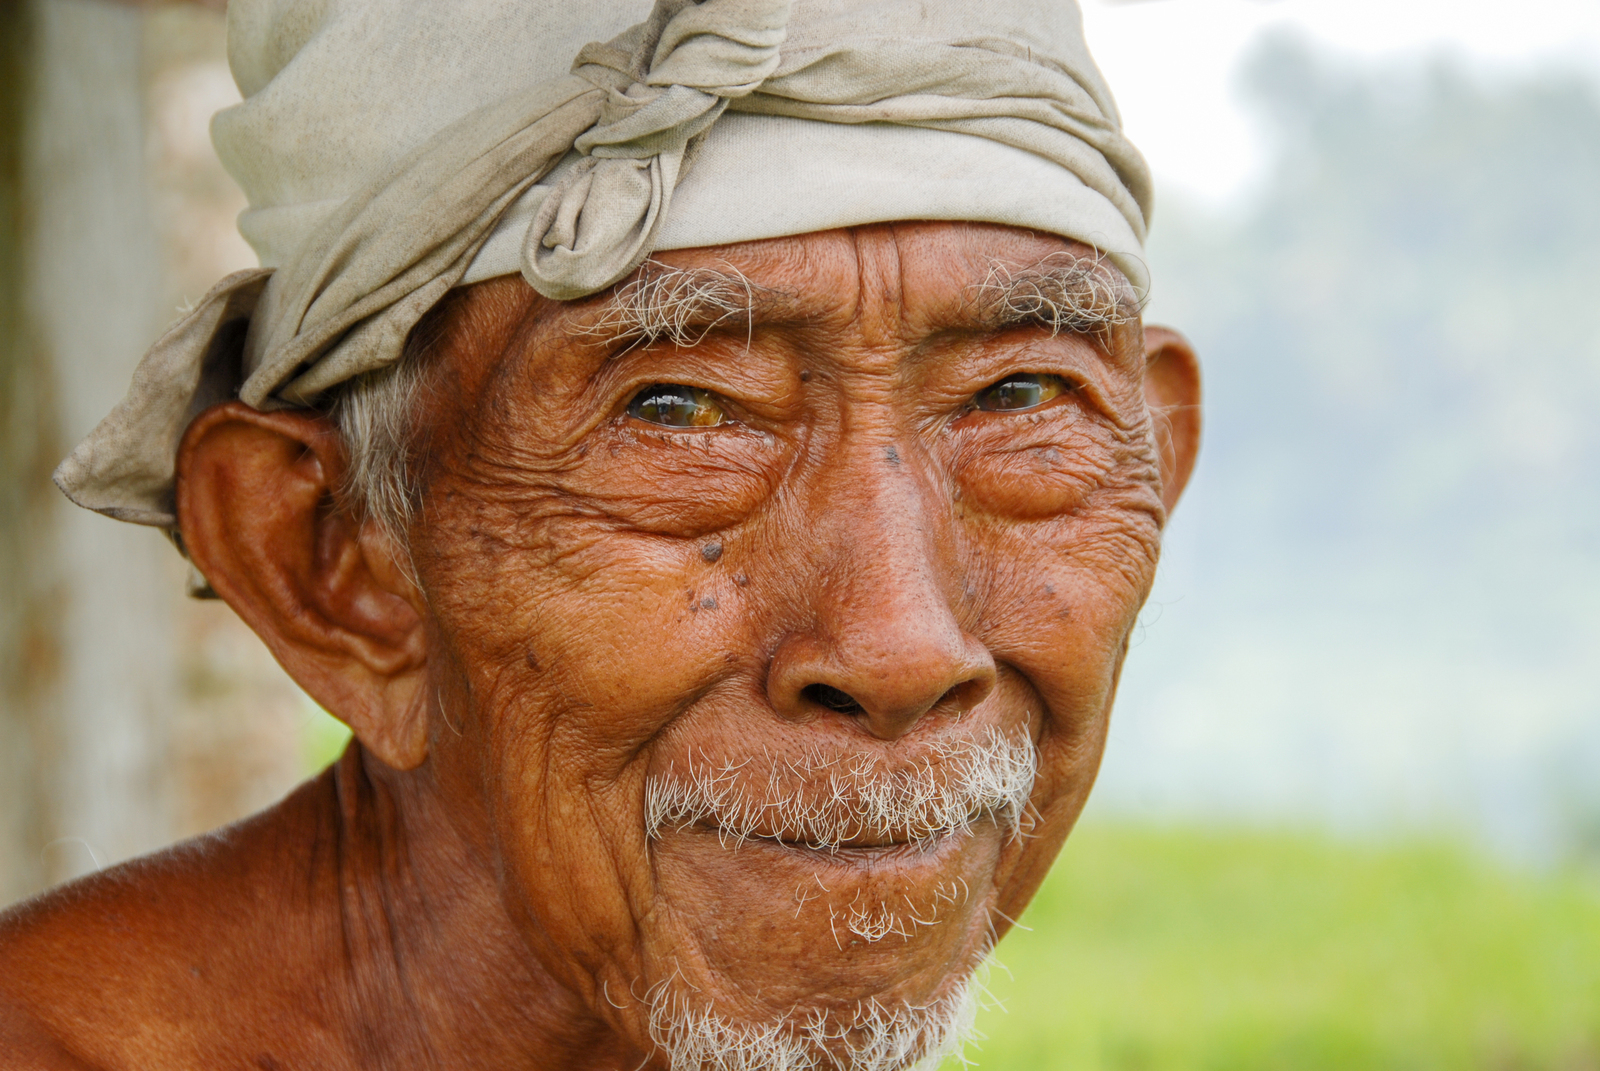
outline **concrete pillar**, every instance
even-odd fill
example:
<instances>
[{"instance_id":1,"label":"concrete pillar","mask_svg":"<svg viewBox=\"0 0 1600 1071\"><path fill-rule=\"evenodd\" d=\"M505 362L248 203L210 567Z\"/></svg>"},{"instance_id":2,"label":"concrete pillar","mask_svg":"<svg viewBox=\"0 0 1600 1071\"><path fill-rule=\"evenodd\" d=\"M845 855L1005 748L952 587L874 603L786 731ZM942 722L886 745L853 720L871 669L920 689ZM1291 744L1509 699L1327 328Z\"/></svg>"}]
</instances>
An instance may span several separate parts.
<instances>
[{"instance_id":1,"label":"concrete pillar","mask_svg":"<svg viewBox=\"0 0 1600 1071\"><path fill-rule=\"evenodd\" d=\"M53 383L29 331L25 283L26 220L24 178L25 117L29 114L34 13L30 4L0 4L0 904L33 890L43 883L44 792L40 775L42 714L58 678L59 636L53 575L44 552L51 542L50 525L55 515L46 477L61 440L52 425Z\"/></svg>"},{"instance_id":2,"label":"concrete pillar","mask_svg":"<svg viewBox=\"0 0 1600 1071\"><path fill-rule=\"evenodd\" d=\"M10 567L5 657L12 671L3 714L10 777L6 777L0 896L13 896L155 847L171 838L170 725L177 698L173 618L178 597L172 552L158 532L108 521L71 506L38 478L122 396L142 349L160 327L161 252L150 221L145 175L140 58L141 12L95 0L28 0L5 7L29 36L21 55L10 55L21 129L6 131L21 150L16 170L20 210L3 284L16 319L5 341L14 388L7 436L26 447L23 467L5 471L22 510L7 526L21 551Z\"/></svg>"}]
</instances>

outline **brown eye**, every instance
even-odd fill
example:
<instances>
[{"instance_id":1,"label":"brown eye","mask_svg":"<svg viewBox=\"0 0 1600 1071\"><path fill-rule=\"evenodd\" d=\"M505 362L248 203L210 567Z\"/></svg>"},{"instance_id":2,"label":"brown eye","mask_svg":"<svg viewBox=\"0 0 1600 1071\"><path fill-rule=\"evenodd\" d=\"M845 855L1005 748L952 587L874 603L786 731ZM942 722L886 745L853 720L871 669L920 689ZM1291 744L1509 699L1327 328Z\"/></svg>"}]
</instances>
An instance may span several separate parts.
<instances>
[{"instance_id":1,"label":"brown eye","mask_svg":"<svg viewBox=\"0 0 1600 1071\"><path fill-rule=\"evenodd\" d=\"M974 400L977 408L987 411L1013 412L1036 408L1070 390L1070 385L1060 376L1045 374L1013 374L978 393Z\"/></svg>"},{"instance_id":2,"label":"brown eye","mask_svg":"<svg viewBox=\"0 0 1600 1071\"><path fill-rule=\"evenodd\" d=\"M727 418L717 396L701 388L676 384L658 384L650 386L639 392L629 404L627 412L631 417L662 426L680 428L712 427L725 423Z\"/></svg>"}]
</instances>

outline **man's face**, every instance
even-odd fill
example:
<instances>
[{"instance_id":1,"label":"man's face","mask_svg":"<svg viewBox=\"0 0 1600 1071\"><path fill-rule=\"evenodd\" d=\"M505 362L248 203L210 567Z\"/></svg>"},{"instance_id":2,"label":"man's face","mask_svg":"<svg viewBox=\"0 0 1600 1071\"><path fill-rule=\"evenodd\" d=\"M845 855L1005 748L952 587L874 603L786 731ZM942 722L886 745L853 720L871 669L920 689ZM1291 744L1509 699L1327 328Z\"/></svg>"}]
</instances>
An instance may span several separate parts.
<instances>
[{"instance_id":1,"label":"man's face","mask_svg":"<svg viewBox=\"0 0 1600 1071\"><path fill-rule=\"evenodd\" d=\"M1144 353L1140 324L1102 300L1121 278L1102 266L1099 290L1061 279L1089 253L1064 241L994 226L925 223L874 227L657 256L659 286L565 305L541 301L515 279L467 290L444 317L426 435L426 506L412 541L427 603L430 684L443 711L430 732L431 759L498 868L505 902L543 965L643 1048L656 1036L749 1032L786 1019L786 1035L838 1052L881 1040L908 1008L943 1007L1032 895L1084 802L1097 767L1126 640L1154 574L1163 519L1157 454L1142 389ZM1092 334L1051 328L1047 309L1078 291L1108 324Z\"/></svg>"}]
</instances>

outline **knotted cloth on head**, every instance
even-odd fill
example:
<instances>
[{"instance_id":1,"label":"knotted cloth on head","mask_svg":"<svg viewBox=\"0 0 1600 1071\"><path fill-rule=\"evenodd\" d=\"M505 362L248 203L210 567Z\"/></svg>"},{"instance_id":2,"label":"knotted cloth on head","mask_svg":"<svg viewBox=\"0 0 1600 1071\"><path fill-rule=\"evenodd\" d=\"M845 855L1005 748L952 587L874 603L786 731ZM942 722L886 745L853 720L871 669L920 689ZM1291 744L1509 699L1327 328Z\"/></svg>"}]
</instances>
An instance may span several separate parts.
<instances>
[{"instance_id":1,"label":"knotted cloth on head","mask_svg":"<svg viewBox=\"0 0 1600 1071\"><path fill-rule=\"evenodd\" d=\"M217 150L251 200L239 223L263 265L225 278L155 344L138 367L128 395L58 468L55 481L74 502L123 520L175 529L175 451L190 421L209 405L236 397L260 409L310 406L332 386L397 361L417 321L454 286L517 271L543 295L564 301L597 293L625 278L655 250L714 245L897 219L977 219L1049 231L1096 247L1142 291L1148 283L1141 257L1150 197L1149 176L1083 43L1080 13L1072 0L662 0L639 22L641 0L543 0L233 0L229 7L229 59L246 100L213 120Z\"/></svg>"}]
</instances>

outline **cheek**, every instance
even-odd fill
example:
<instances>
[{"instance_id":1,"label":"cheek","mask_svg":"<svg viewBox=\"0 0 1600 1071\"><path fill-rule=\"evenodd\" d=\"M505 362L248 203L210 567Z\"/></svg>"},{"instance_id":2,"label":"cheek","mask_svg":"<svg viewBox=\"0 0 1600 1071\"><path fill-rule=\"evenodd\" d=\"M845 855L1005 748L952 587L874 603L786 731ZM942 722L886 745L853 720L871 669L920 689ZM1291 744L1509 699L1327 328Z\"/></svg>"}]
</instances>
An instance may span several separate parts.
<instances>
[{"instance_id":1,"label":"cheek","mask_svg":"<svg viewBox=\"0 0 1600 1071\"><path fill-rule=\"evenodd\" d=\"M474 762L487 784L492 835L513 910L544 965L579 990L602 971L615 985L642 972L634 946L637 924L656 908L643 816L644 774L652 740L690 703L706 696L728 672L724 652L748 648L730 554L719 562L707 562L698 544L625 533L570 518L537 530L555 541L506 549L496 557L478 557L449 577L425 576L431 590L451 593L438 601L438 618L465 685L465 715L483 742Z\"/></svg>"},{"instance_id":2,"label":"cheek","mask_svg":"<svg viewBox=\"0 0 1600 1071\"><path fill-rule=\"evenodd\" d=\"M741 589L735 580L737 552L723 554L721 542L668 540L582 518L546 518L537 527L540 539L509 548L495 559L480 559L481 573L432 588L453 593L437 610L461 658L470 662L482 690L481 715L492 720L559 719L563 731L574 730L593 756L614 756L620 762L726 671L724 652L747 648Z\"/></svg>"},{"instance_id":3,"label":"cheek","mask_svg":"<svg viewBox=\"0 0 1600 1071\"><path fill-rule=\"evenodd\" d=\"M1157 522L1135 489L1105 488L1087 497L1078 511L1040 522L973 516L961 566L981 608L980 637L997 660L1031 683L1044 706L1046 736L1062 736L1069 742L1093 737L1110 704L1125 643L1152 584L1160 549Z\"/></svg>"},{"instance_id":4,"label":"cheek","mask_svg":"<svg viewBox=\"0 0 1600 1071\"><path fill-rule=\"evenodd\" d=\"M981 636L1002 668L997 696L1010 692L1022 698L1033 722L1039 762L1031 803L1029 834L1005 845L994 873L1001 912L1018 918L1044 877L1086 802L1098 772L1125 643L1155 567L1138 540L1114 540L1120 565L1108 571L1101 565L1086 565L1077 557L1085 542L1098 538L1083 525L1047 522L1017 526L992 544L992 555L969 572L988 596Z\"/></svg>"}]
</instances>

